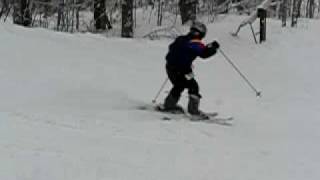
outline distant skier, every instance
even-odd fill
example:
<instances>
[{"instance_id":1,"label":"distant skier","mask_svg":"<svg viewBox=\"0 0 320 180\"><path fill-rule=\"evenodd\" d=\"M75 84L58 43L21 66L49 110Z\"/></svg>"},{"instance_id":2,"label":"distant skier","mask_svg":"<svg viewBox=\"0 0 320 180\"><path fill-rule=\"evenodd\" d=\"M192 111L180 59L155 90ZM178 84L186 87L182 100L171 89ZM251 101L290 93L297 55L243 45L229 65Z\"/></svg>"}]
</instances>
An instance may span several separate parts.
<instances>
[{"instance_id":1,"label":"distant skier","mask_svg":"<svg viewBox=\"0 0 320 180\"><path fill-rule=\"evenodd\" d=\"M191 115L195 115L206 118L206 114L199 110L200 100L201 96L199 92L199 86L197 82L194 78L192 67L193 61L198 57L204 58L208 58L214 55L219 47L220 46L218 42L214 41L206 45L201 41L205 36L207 32L206 26L202 23L197 21L192 24L190 28L190 32L186 35L181 36L177 37L173 43L169 47L169 51L166 57L166 68L167 74L173 86L167 97L165 98L164 103L159 109L163 111L173 112L178 113L183 112L183 108L177 104L184 89L188 89L189 99L187 110Z\"/></svg>"}]
</instances>

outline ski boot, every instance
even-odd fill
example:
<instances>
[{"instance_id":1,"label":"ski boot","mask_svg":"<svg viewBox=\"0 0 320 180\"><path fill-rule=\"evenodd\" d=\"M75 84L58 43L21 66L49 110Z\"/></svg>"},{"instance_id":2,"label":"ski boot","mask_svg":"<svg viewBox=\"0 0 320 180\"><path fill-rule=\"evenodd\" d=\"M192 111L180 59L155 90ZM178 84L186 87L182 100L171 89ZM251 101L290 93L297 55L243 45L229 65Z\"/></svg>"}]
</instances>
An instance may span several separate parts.
<instances>
[{"instance_id":1,"label":"ski boot","mask_svg":"<svg viewBox=\"0 0 320 180\"><path fill-rule=\"evenodd\" d=\"M205 113L199 110L200 101L200 97L196 95L190 95L189 98L188 108L188 112L191 114L192 118L192 119L197 120L205 120L210 119L209 115L208 115Z\"/></svg>"},{"instance_id":2,"label":"ski boot","mask_svg":"<svg viewBox=\"0 0 320 180\"><path fill-rule=\"evenodd\" d=\"M181 114L185 113L183 108L179 105L177 103L179 100L179 98L175 97L170 94L169 94L165 100L164 104L162 104L157 106L156 109L163 112L167 112L175 114Z\"/></svg>"}]
</instances>

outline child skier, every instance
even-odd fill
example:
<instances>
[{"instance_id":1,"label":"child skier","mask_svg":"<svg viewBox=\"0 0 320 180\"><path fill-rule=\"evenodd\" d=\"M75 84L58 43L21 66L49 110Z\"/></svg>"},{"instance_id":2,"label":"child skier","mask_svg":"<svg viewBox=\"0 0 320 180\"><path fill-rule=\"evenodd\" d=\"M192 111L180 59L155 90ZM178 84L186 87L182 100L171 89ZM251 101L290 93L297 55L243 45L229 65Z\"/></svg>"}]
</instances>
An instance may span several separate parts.
<instances>
[{"instance_id":1,"label":"child skier","mask_svg":"<svg viewBox=\"0 0 320 180\"><path fill-rule=\"evenodd\" d=\"M207 118L206 114L200 111L199 108L200 100L201 96L199 92L199 87L197 82L194 78L194 75L192 69L192 64L194 60L198 57L204 58L208 58L215 54L220 45L217 41L204 45L201 40L205 37L207 30L206 26L202 23L196 21L192 24L190 28L190 32L186 35L181 36L177 37L173 43L169 47L169 51L166 57L166 71L169 78L173 86L167 97L165 98L164 103L159 110L166 111L176 113L184 113L183 108L177 104L184 89L188 89L189 99L187 110L192 115L196 115L205 118Z\"/></svg>"}]
</instances>

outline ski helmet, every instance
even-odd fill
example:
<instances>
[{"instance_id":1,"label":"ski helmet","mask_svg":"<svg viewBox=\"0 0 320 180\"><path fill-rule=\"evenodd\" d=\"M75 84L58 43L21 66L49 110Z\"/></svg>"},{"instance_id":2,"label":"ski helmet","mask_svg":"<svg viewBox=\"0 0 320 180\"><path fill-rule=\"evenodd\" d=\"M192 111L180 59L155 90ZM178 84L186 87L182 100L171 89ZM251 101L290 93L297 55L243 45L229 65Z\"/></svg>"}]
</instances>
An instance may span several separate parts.
<instances>
[{"instance_id":1,"label":"ski helmet","mask_svg":"<svg viewBox=\"0 0 320 180\"><path fill-rule=\"evenodd\" d=\"M196 35L197 32L198 34L200 37L200 38L204 38L207 32L207 28L206 25L198 21L194 21L191 26L190 28L190 32Z\"/></svg>"}]
</instances>

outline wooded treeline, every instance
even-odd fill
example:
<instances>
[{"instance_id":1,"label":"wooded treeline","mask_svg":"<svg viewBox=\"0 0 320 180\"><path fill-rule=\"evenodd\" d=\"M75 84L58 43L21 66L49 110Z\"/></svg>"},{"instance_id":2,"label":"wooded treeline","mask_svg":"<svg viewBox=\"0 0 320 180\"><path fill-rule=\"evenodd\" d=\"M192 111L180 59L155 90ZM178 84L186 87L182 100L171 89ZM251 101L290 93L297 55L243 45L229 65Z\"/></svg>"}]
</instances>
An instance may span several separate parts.
<instances>
[{"instance_id":1,"label":"wooded treeline","mask_svg":"<svg viewBox=\"0 0 320 180\"><path fill-rule=\"evenodd\" d=\"M0 0L0 17L2 20L12 19L15 24L31 27L38 27L53 28L58 31L70 32L81 31L89 31L96 32L107 31L111 29L116 25L121 26L121 33L122 37L133 37L136 23L137 11L144 11L151 14L156 17L156 26L162 26L165 19L171 16L179 17L179 23L183 24L195 20L200 17L207 17L208 21L214 21L215 17L220 14L234 13L241 14L250 14L255 11L257 7L264 0ZM282 19L283 26L286 26L290 16L291 26L296 26L300 17L311 18L318 18L320 10L320 0L273 0L270 6L268 16L274 18Z\"/></svg>"}]
</instances>

